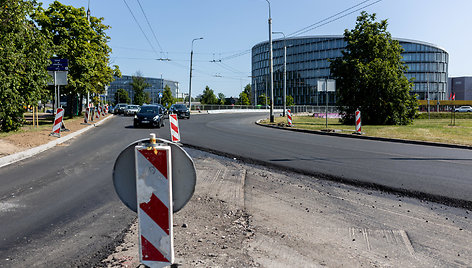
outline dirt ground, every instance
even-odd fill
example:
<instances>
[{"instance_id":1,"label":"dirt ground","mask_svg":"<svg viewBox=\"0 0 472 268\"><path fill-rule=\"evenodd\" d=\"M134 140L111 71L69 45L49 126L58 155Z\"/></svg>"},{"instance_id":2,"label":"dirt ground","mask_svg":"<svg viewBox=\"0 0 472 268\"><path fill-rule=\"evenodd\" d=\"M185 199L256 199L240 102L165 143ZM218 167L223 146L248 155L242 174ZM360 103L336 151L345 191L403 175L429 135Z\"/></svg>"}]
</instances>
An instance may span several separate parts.
<instances>
[{"instance_id":1,"label":"dirt ground","mask_svg":"<svg viewBox=\"0 0 472 268\"><path fill-rule=\"evenodd\" d=\"M0 136L0 157L12 154L45 144L57 138L53 136L48 136L52 131L52 123L49 125L41 125L37 128L30 125L24 126L20 131L10 134L3 134L6 136ZM64 124L66 128L70 130L70 131L61 132L61 137L68 135L68 134L81 129L87 126L83 124L83 118L77 118L65 120Z\"/></svg>"},{"instance_id":2,"label":"dirt ground","mask_svg":"<svg viewBox=\"0 0 472 268\"><path fill-rule=\"evenodd\" d=\"M194 159L197 171L197 184L195 194L186 206L174 216L174 232L175 262L183 267L472 267L472 228L470 211L380 192L324 181L313 177L269 169L198 151L186 149ZM139 264L136 222L126 235L123 242L101 265L108 267L145 267Z\"/></svg>"}]
</instances>

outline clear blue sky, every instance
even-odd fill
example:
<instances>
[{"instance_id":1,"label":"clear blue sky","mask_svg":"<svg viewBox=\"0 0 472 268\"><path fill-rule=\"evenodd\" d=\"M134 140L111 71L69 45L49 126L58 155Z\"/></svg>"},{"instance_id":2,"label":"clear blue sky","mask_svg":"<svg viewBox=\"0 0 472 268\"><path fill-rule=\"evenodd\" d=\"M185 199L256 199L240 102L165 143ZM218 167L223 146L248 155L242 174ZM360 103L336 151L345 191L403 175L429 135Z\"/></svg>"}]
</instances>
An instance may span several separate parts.
<instances>
[{"instance_id":1,"label":"clear blue sky","mask_svg":"<svg viewBox=\"0 0 472 268\"><path fill-rule=\"evenodd\" d=\"M207 84L216 93L223 93L226 97L238 96L244 86L250 82L251 68L250 53L224 60L220 63L209 62L250 50L257 43L268 40L268 3L264 0L240 0L236 1L220 0L193 0L167 1L139 0L160 45L156 41L140 8L137 0L125 0L151 43L147 41L123 0L90 0L91 16L105 18L104 23L113 27L107 32L111 39L109 44L113 51L111 58L113 64L119 65L123 75L133 75L138 71L149 77L161 77L179 82L180 92L188 92L190 52L192 39L200 37L205 38L194 42L194 54L192 88L192 96L200 95ZM388 29L394 37L418 40L436 44L449 52L449 76L461 76L472 75L472 36L469 28L472 24L472 0L384 0L362 9L370 13L377 13L378 19L388 19L389 23ZM325 1L303 0L271 0L271 7L274 31L281 31L288 35L353 6L365 2L361 7L376 2L376 0L335 0ZM342 35L345 29L352 29L360 10L333 22L300 35ZM87 7L88 0L61 0L62 4ZM158 61L157 58L168 58L172 61ZM45 7L54 1L43 1Z\"/></svg>"}]
</instances>

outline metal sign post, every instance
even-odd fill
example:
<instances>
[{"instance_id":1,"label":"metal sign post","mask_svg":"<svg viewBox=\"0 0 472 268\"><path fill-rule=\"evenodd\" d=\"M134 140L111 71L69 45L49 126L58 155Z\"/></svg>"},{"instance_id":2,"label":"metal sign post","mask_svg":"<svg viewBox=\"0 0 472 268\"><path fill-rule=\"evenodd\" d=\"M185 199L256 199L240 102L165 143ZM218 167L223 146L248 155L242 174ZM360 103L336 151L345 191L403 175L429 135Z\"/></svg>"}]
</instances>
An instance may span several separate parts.
<instances>
[{"instance_id":1,"label":"metal sign post","mask_svg":"<svg viewBox=\"0 0 472 268\"><path fill-rule=\"evenodd\" d=\"M194 163L188 154L176 144L166 140L155 138L155 134L151 134L151 139L145 139L134 142L124 149L116 160L113 172L113 181L116 192L123 203L129 208L138 213L139 223L140 257L141 262L151 267L163 267L169 265L174 266L172 218L172 214L182 209L192 196L195 190L196 174Z\"/></svg>"},{"instance_id":2,"label":"metal sign post","mask_svg":"<svg viewBox=\"0 0 472 268\"><path fill-rule=\"evenodd\" d=\"M325 117L326 115L326 130L328 127L328 99L329 97L328 92L335 92L335 80L329 79L325 79L321 80L318 80L317 83L317 89L321 92L326 92L325 99L326 97Z\"/></svg>"}]
</instances>

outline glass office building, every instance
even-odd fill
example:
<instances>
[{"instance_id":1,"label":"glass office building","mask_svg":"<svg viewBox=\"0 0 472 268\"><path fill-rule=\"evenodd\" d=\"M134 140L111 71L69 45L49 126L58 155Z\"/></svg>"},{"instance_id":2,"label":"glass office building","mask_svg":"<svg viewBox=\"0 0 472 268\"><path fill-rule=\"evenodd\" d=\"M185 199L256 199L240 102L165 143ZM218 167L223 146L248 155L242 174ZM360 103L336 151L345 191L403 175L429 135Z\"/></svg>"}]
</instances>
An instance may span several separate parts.
<instances>
[{"instance_id":1,"label":"glass office building","mask_svg":"<svg viewBox=\"0 0 472 268\"><path fill-rule=\"evenodd\" d=\"M287 38L285 42L287 49L287 96L293 96L296 105L321 105L326 102L325 91L321 93L317 86L317 81L327 79L330 75L329 60L342 56L341 50L345 49L346 43L342 36L310 36L306 37ZM419 41L403 39L394 39L399 41L404 50L402 54L404 63L409 67L405 77L414 82L412 93L418 94L418 99L422 99L441 100L447 100L448 53L443 49L435 45ZM269 72L269 41L256 44L252 49L252 77L253 99L263 94L270 97ZM274 105L283 105L283 76L284 54L284 39L273 40L274 99ZM329 92L328 99L331 106L335 104L335 92Z\"/></svg>"},{"instance_id":2,"label":"glass office building","mask_svg":"<svg viewBox=\"0 0 472 268\"><path fill-rule=\"evenodd\" d=\"M178 82L174 81L167 80L159 78L144 77L146 82L152 86L143 90L150 95L152 103L159 103L159 93L162 92L166 85L170 87L173 96L176 97L179 92ZM115 93L119 88L125 89L128 93L128 94L132 101L134 97L134 92L131 83L133 81L132 76L124 75L120 78L118 77L114 77L115 80L112 82L108 88L107 97L110 100L115 101Z\"/></svg>"}]
</instances>

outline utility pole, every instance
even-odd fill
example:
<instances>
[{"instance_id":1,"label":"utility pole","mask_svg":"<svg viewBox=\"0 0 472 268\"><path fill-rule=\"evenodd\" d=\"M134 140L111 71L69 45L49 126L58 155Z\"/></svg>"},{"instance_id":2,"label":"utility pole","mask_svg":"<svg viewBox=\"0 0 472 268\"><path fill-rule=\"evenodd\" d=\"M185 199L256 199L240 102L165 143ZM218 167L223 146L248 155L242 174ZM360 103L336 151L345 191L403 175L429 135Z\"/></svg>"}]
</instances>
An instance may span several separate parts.
<instances>
[{"instance_id":1,"label":"utility pole","mask_svg":"<svg viewBox=\"0 0 472 268\"><path fill-rule=\"evenodd\" d=\"M269 6L269 16L268 20L269 28L269 52L270 72L270 82L269 80L271 97L270 110L270 122L273 123L274 121L274 112L273 114L274 106L274 97L273 76L273 58L272 37L272 26L271 11L270 4L269 0L266 0Z\"/></svg>"},{"instance_id":2,"label":"utility pole","mask_svg":"<svg viewBox=\"0 0 472 268\"><path fill-rule=\"evenodd\" d=\"M192 73L192 68L193 52L193 47L194 41L203 39L203 37L199 37L201 38L196 38L192 40L191 52L190 65L190 71L189 88L189 111L191 111L191 89Z\"/></svg>"},{"instance_id":3,"label":"utility pole","mask_svg":"<svg viewBox=\"0 0 472 268\"><path fill-rule=\"evenodd\" d=\"M89 25L90 27L90 0L88 0L87 18ZM88 89L87 90L87 97L86 104L88 109L90 105L89 106L90 100L90 93ZM87 41L90 42L90 41L91 40Z\"/></svg>"}]
</instances>

